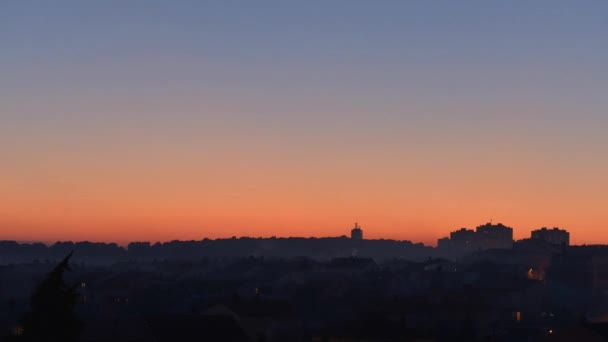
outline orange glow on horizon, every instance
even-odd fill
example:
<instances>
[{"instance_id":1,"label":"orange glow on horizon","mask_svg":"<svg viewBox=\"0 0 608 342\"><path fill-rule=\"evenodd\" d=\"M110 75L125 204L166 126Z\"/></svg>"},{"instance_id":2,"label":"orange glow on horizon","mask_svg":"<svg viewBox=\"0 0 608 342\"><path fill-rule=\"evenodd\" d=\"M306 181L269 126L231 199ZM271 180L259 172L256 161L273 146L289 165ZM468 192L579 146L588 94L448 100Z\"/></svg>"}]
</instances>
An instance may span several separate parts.
<instances>
[{"instance_id":1,"label":"orange glow on horizon","mask_svg":"<svg viewBox=\"0 0 608 342\"><path fill-rule=\"evenodd\" d=\"M365 2L353 6L301 3L263 8L254 2L238 4L226 1L175 4L168 1L134 3L116 10L114 3L99 1L93 10L88 2L73 2L68 10L21 1L0 5L2 50L0 61L0 239L52 242L59 240L111 242L189 240L238 237L307 237L348 236L356 219L361 225L366 239L396 239L435 245L437 240L462 227L471 229L491 221L513 227L515 239L529 238L532 229L559 227L570 232L571 244L608 244L608 153L607 2L523 5L451 1L441 5L421 1Z\"/></svg>"},{"instance_id":2,"label":"orange glow on horizon","mask_svg":"<svg viewBox=\"0 0 608 342\"><path fill-rule=\"evenodd\" d=\"M5 217L0 223L1 230L0 239L8 239L22 241L37 241L49 243L57 241L84 241L115 242L124 246L132 241L164 242L174 240L201 240L205 238L256 237L326 237L349 236L354 220L351 216L340 212L318 218L301 215L296 220L286 214L277 214L270 218L251 212L247 215L232 217L220 214L207 216L194 214L187 216L169 215L165 212L152 215L153 211L145 215L135 212L105 217L77 214L56 216L52 224L44 221L50 216L33 216L42 218L37 220L23 220L15 217L11 220ZM428 222L402 219L397 217L389 218L370 214L365 220L359 219L366 239L385 239L406 240L427 245L436 246L436 240L461 227L473 228L488 221L480 218L468 219L464 217L429 217ZM530 231L550 224L528 222L514 218L507 220L493 220L514 227L514 239L529 238ZM572 226L562 226L571 231L572 244L595 244L604 242L597 240L593 230L586 231L578 231ZM541 222L542 218L533 218L533 222ZM456 225L451 222L465 222Z\"/></svg>"}]
</instances>

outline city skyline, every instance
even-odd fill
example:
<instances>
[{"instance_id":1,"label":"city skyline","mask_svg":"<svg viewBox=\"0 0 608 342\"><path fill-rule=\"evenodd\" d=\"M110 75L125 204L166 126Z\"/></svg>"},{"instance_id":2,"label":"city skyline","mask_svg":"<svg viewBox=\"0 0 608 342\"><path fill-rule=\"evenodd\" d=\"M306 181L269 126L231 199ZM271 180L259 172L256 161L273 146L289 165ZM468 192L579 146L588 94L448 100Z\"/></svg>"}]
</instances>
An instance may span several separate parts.
<instances>
[{"instance_id":1,"label":"city skyline","mask_svg":"<svg viewBox=\"0 0 608 342\"><path fill-rule=\"evenodd\" d=\"M490 220L484 224L472 226L476 228L461 227L451 231L446 236L442 236L432 243L405 239L394 239L378 236L367 237L368 231L356 220L350 231L346 230L343 234L334 236L279 236L275 235L271 236L231 236L203 237L188 239L169 239L161 241L143 240L119 241L102 241L80 240L72 241L59 239L54 241L28 240L14 240L6 239L1 241L12 241L29 244L34 243L42 243L47 245L51 245L56 243L69 242L80 243L84 242L99 243L114 243L124 247L131 243L137 243L141 242L150 243L163 243L175 241L185 242L190 241L220 240L227 239L272 239L276 238L281 239L321 239L348 238L354 240L382 240L410 242L416 244L421 243L426 246L442 248L441 242L449 241L454 239L455 234L463 233L478 234L476 231L488 229L506 229L511 231L508 238L511 242L515 242L532 239L539 239L554 243L563 238L563 234L567 235L567 240L566 244L569 245L569 231L560 227L555 227L549 228L545 226L531 230L528 236L524 236L524 233L514 234L517 230L500 222L495 223ZM509 246L501 246L497 248L512 248ZM461 241L469 238L461 237ZM560 234L556 239L555 234Z\"/></svg>"},{"instance_id":2,"label":"city skyline","mask_svg":"<svg viewBox=\"0 0 608 342\"><path fill-rule=\"evenodd\" d=\"M182 240L238 236L341 236L356 217L368 228L364 237L419 241L429 245L459 227L473 227L490 219L515 227L515 238L522 238L536 228L557 226L570 230L573 244L608 244L607 192L608 154L608 97L607 3L588 1L567 4L544 1L526 3L425 1L373 3L231 3L168 2L122 3L109 1L96 3L63 2L56 4L9 2L0 3L0 240L40 241L77 240L125 242Z\"/></svg>"}]
</instances>

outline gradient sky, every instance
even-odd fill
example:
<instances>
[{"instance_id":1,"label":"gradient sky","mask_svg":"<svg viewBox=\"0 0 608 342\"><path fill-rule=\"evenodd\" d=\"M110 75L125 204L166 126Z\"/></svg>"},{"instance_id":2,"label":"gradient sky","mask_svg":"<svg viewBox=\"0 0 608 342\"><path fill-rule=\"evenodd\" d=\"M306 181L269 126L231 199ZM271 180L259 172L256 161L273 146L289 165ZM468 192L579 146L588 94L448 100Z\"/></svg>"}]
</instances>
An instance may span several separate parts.
<instances>
[{"instance_id":1,"label":"gradient sky","mask_svg":"<svg viewBox=\"0 0 608 342\"><path fill-rule=\"evenodd\" d=\"M369 238L407 239L432 244L453 229L478 226L491 219L514 227L516 238L528 237L531 229L559 226L570 230L573 243L608 243L608 2L604 1L21 1L0 1L0 239L51 241L68 239L102 241L193 239L238 236L335 236L347 234L357 218Z\"/></svg>"}]
</instances>

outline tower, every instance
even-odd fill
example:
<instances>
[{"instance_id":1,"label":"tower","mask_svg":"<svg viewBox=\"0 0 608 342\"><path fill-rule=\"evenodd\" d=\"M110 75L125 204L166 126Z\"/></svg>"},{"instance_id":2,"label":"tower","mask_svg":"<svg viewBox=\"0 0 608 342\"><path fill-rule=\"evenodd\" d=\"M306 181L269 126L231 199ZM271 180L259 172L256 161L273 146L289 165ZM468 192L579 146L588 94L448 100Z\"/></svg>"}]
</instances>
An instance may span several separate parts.
<instances>
[{"instance_id":1,"label":"tower","mask_svg":"<svg viewBox=\"0 0 608 342\"><path fill-rule=\"evenodd\" d=\"M362 240L363 238L363 232L361 228L356 221L355 226L351 231L351 239L356 240Z\"/></svg>"}]
</instances>

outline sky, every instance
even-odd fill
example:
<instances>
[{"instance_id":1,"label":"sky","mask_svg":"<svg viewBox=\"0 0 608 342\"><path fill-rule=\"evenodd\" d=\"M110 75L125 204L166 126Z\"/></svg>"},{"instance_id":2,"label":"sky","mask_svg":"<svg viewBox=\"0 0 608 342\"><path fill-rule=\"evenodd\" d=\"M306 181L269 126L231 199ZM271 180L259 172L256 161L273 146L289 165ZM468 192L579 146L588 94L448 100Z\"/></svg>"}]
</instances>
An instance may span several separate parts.
<instances>
[{"instance_id":1,"label":"sky","mask_svg":"<svg viewBox=\"0 0 608 342\"><path fill-rule=\"evenodd\" d=\"M124 242L250 236L346 236L357 219L367 238L403 239L431 244L459 227L473 228L490 220L514 227L515 239L529 237L531 229L558 226L569 230L574 244L608 243L608 1L305 1L0 1L0 239L31 241L83 240Z\"/></svg>"}]
</instances>

